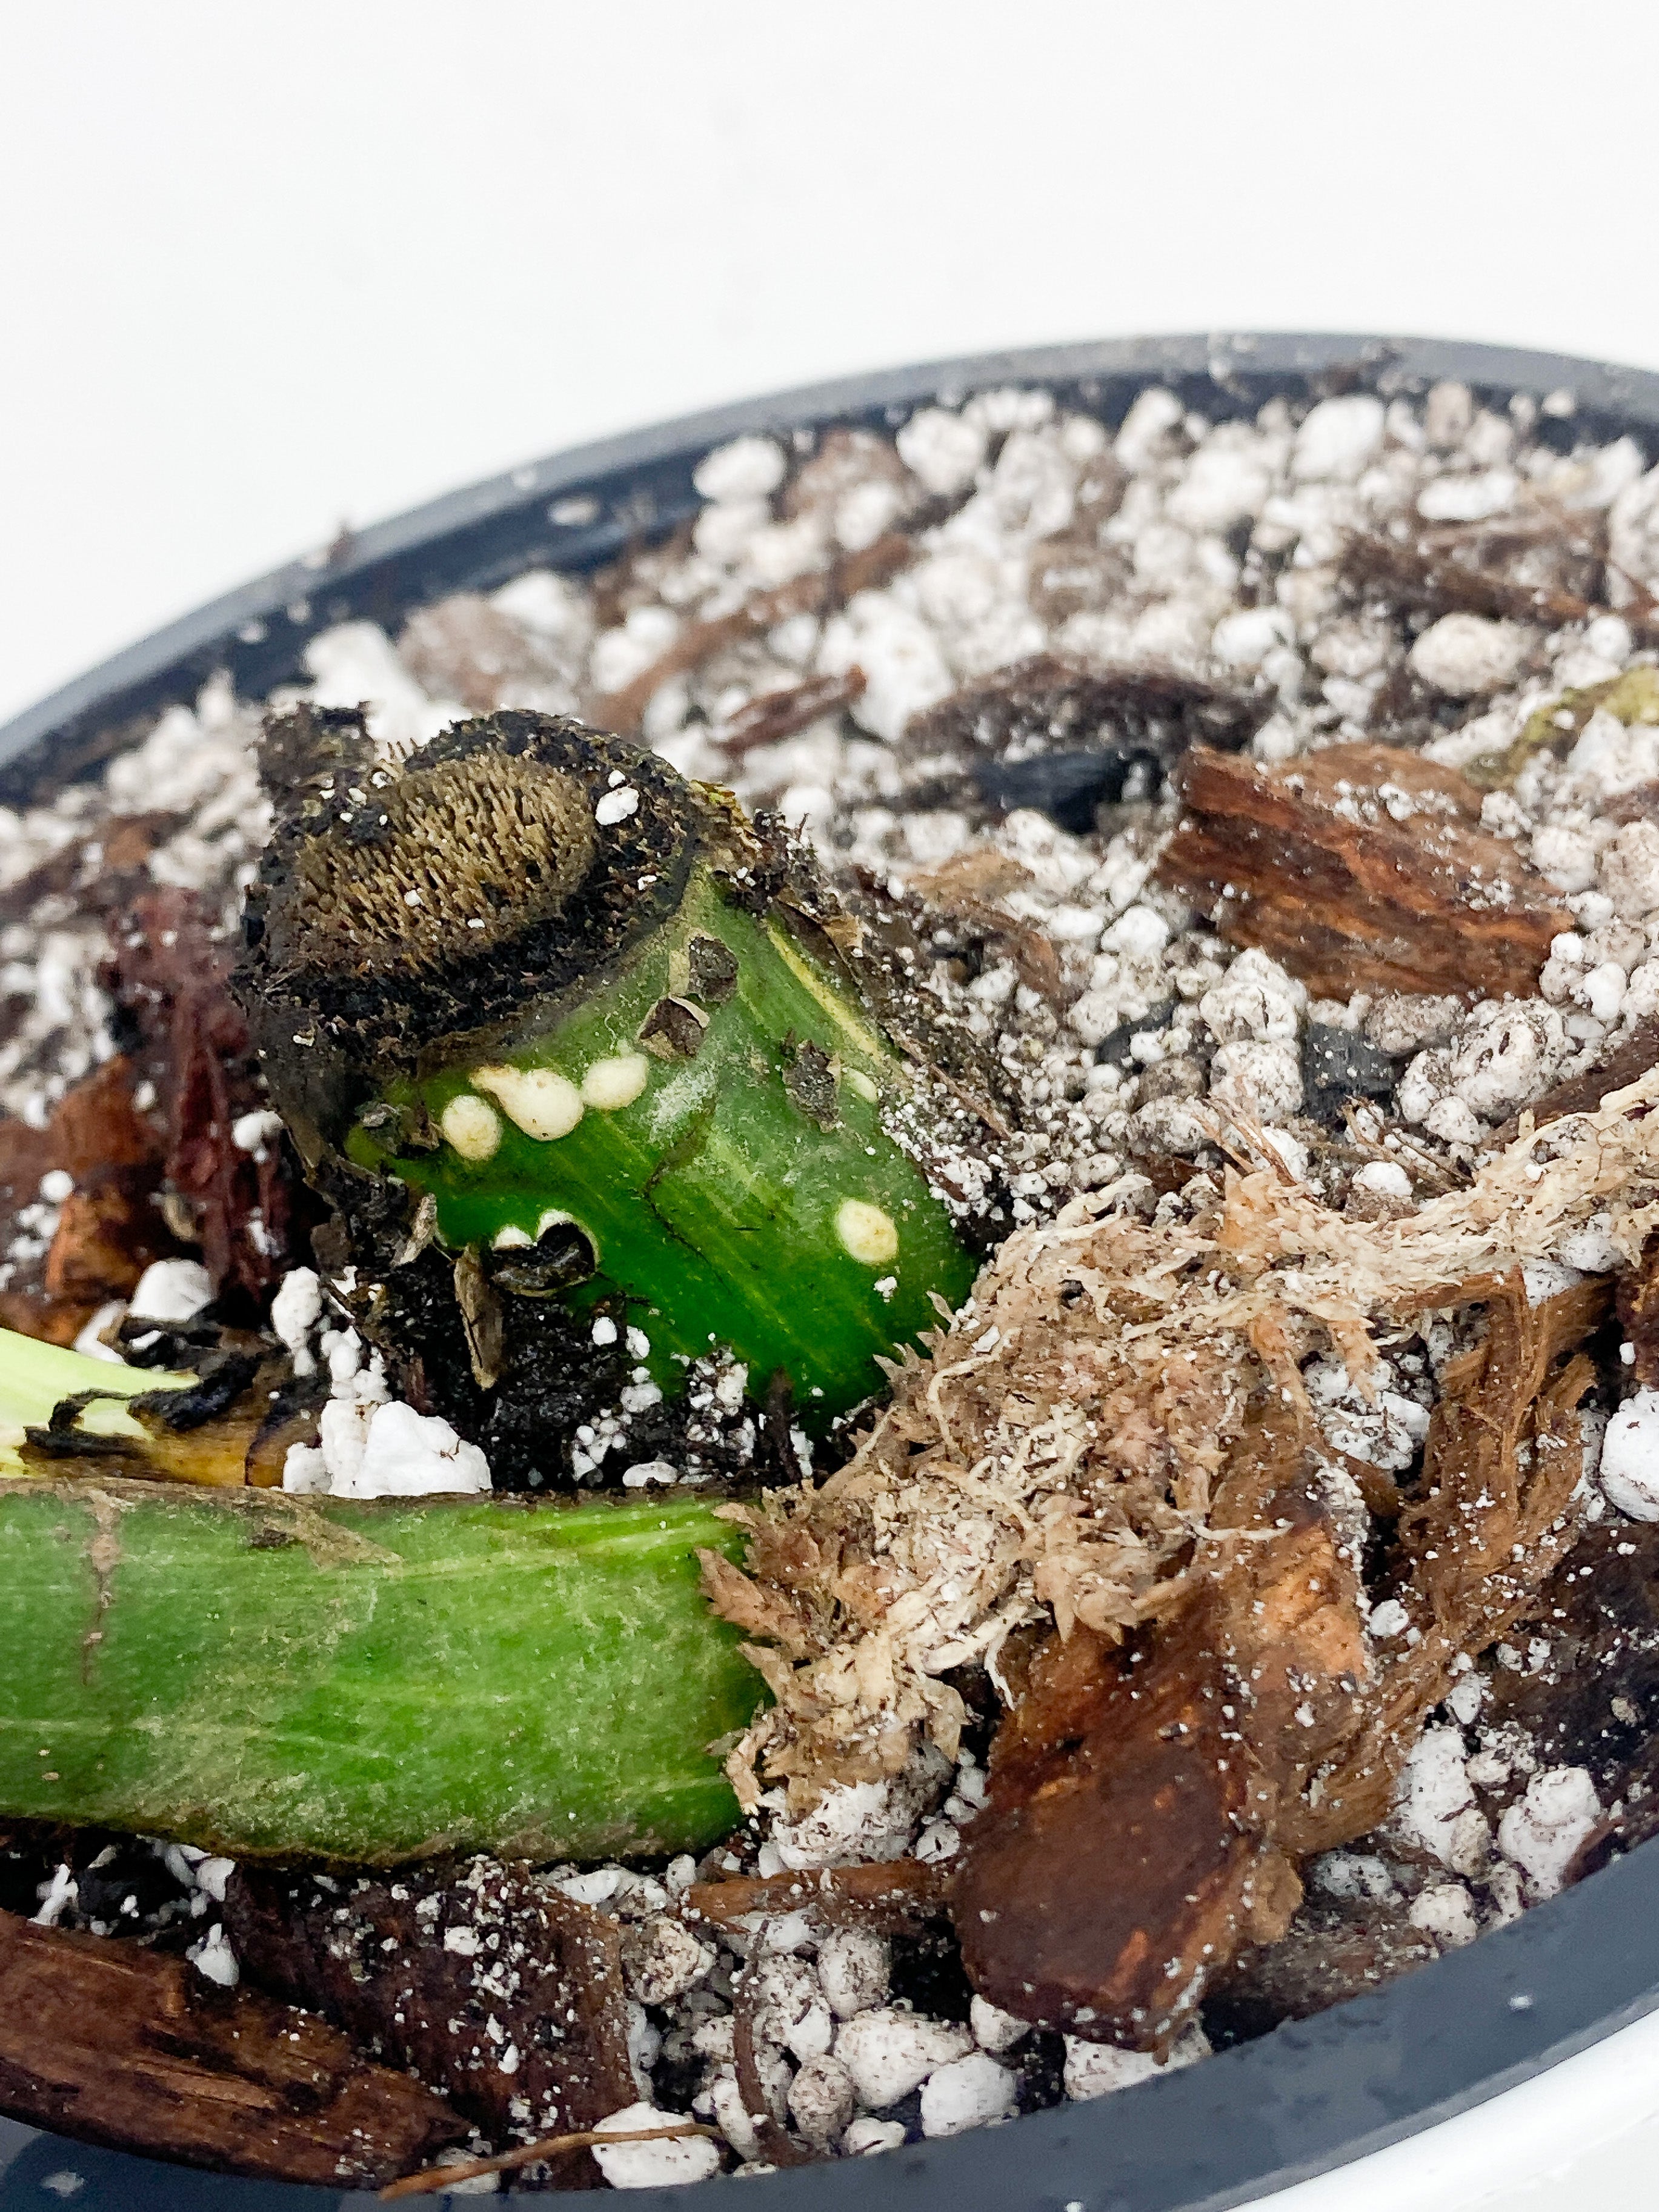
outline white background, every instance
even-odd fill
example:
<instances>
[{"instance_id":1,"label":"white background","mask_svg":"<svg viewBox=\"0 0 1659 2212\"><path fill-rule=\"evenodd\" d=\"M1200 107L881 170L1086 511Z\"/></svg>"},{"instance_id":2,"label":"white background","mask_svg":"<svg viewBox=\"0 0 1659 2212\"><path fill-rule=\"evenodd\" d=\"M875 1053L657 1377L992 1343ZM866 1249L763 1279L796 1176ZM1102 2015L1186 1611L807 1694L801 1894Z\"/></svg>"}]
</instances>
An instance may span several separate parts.
<instances>
[{"instance_id":1,"label":"white background","mask_svg":"<svg viewBox=\"0 0 1659 2212\"><path fill-rule=\"evenodd\" d=\"M1659 40L1653 8L1433 0L1032 4L620 0L56 0L11 6L0 74L0 717L188 606L333 534L560 445L704 404L846 371L1007 344L1181 329L1338 328L1511 340L1659 367Z\"/></svg>"}]
</instances>

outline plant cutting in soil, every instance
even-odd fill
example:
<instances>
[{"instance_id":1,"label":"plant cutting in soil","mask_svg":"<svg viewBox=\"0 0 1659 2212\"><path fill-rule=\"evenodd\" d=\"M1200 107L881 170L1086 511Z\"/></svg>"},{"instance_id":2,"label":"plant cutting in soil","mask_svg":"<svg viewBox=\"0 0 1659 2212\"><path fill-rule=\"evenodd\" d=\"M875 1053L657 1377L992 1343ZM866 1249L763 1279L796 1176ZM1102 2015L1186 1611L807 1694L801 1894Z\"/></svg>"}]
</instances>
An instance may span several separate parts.
<instances>
[{"instance_id":1,"label":"plant cutting in soil","mask_svg":"<svg viewBox=\"0 0 1659 2212\"><path fill-rule=\"evenodd\" d=\"M1353 391L1212 422L1154 388L1113 425L1013 390L792 445L745 437L706 458L696 523L584 581L545 572L313 641L307 684L250 703L218 684L115 750L102 774L0 822L4 983L0 1523L9 1687L0 1698L0 1983L14 1992L6 2109L63 2131L240 2172L389 2187L641 2185L883 2148L1112 2091L1358 1993L1496 1927L1648 1835L1659 1752L1659 475L1632 442L1581 440L1565 397L1498 409L1449 384L1418 396Z\"/></svg>"}]
</instances>

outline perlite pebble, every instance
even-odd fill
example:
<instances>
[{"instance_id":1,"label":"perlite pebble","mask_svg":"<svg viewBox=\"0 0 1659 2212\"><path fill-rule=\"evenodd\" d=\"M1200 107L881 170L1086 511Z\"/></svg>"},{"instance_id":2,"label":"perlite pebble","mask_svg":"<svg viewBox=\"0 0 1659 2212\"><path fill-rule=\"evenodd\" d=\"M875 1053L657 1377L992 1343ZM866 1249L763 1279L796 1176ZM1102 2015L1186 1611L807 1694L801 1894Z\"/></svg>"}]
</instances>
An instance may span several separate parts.
<instances>
[{"instance_id":1,"label":"perlite pebble","mask_svg":"<svg viewBox=\"0 0 1659 2212\"><path fill-rule=\"evenodd\" d=\"M1534 1897L1541 1899L1554 1895L1561 1887L1571 1856L1598 1823L1602 1810L1592 1778L1583 1767L1562 1765L1533 1776L1521 1801L1507 1808L1498 1825L1498 1845L1504 1856L1522 1868L1528 1875Z\"/></svg>"},{"instance_id":2,"label":"perlite pebble","mask_svg":"<svg viewBox=\"0 0 1659 2212\"><path fill-rule=\"evenodd\" d=\"M240 1970L222 1926L216 1923L200 1941L188 1948L185 1955L205 1978L223 1988L234 1988L240 1983Z\"/></svg>"},{"instance_id":3,"label":"perlite pebble","mask_svg":"<svg viewBox=\"0 0 1659 2212\"><path fill-rule=\"evenodd\" d=\"M1067 2097L1079 2101L1096 2099L1152 2077L1159 2069L1152 2054L1132 2051L1066 2035L1063 2082Z\"/></svg>"},{"instance_id":4,"label":"perlite pebble","mask_svg":"<svg viewBox=\"0 0 1659 2212\"><path fill-rule=\"evenodd\" d=\"M1419 636L1408 656L1411 669L1425 684L1452 698L1466 698L1487 695L1506 685L1516 673L1528 647L1527 634L1512 625L1469 613L1452 613L1443 617Z\"/></svg>"},{"instance_id":5,"label":"perlite pebble","mask_svg":"<svg viewBox=\"0 0 1659 2212\"><path fill-rule=\"evenodd\" d=\"M1600 855L1600 879L1619 916L1634 923L1659 909L1659 828L1649 822L1637 822L1622 828L1602 847Z\"/></svg>"},{"instance_id":6,"label":"perlite pebble","mask_svg":"<svg viewBox=\"0 0 1659 2212\"><path fill-rule=\"evenodd\" d=\"M633 2143L595 2144L592 2154L606 2181L617 2190L682 2185L710 2179L720 2167L719 2147L708 2136L690 2136ZM689 2116L659 2110L641 2101L597 2122L595 2132L604 2135L634 2133L689 2120Z\"/></svg>"},{"instance_id":7,"label":"perlite pebble","mask_svg":"<svg viewBox=\"0 0 1659 2212\"><path fill-rule=\"evenodd\" d=\"M700 462L693 473L693 485L703 499L722 503L765 500L781 483L787 465L783 452L774 440L757 435L744 435L713 450Z\"/></svg>"},{"instance_id":8,"label":"perlite pebble","mask_svg":"<svg viewBox=\"0 0 1659 2212\"><path fill-rule=\"evenodd\" d=\"M1482 1873L1490 1850L1490 1832L1485 1814L1478 1808L1466 1769L1464 1741L1460 1729L1443 1727L1427 1729L1410 1751L1396 1788L1395 1824L1407 1841L1426 1850L1453 1873L1472 1876Z\"/></svg>"},{"instance_id":9,"label":"perlite pebble","mask_svg":"<svg viewBox=\"0 0 1659 2212\"><path fill-rule=\"evenodd\" d=\"M715 1961L715 1947L699 1939L677 1918L661 1915L645 1923L624 1948L625 1975L629 1993L643 2003L658 2006L670 2004L700 1980Z\"/></svg>"},{"instance_id":10,"label":"perlite pebble","mask_svg":"<svg viewBox=\"0 0 1659 2212\"><path fill-rule=\"evenodd\" d=\"M1359 392L1322 401L1310 410L1296 434L1291 461L1291 474L1301 482L1355 481L1380 447L1384 432L1385 411L1382 402L1372 395Z\"/></svg>"},{"instance_id":11,"label":"perlite pebble","mask_svg":"<svg viewBox=\"0 0 1659 2212\"><path fill-rule=\"evenodd\" d=\"M811 1964L799 1956L769 1953L745 1971L745 1985L751 1980L756 2033L804 2060L829 2051L834 2035L834 2021Z\"/></svg>"},{"instance_id":12,"label":"perlite pebble","mask_svg":"<svg viewBox=\"0 0 1659 2212\"><path fill-rule=\"evenodd\" d=\"M906 2130L902 2123L880 2119L872 2116L860 2116L846 2128L842 2144L842 2155L866 2155L898 2148L906 2142Z\"/></svg>"},{"instance_id":13,"label":"perlite pebble","mask_svg":"<svg viewBox=\"0 0 1659 2212\"><path fill-rule=\"evenodd\" d=\"M921 2089L921 2118L923 2135L929 2137L950 2136L1001 2118L1013 2110L1018 2090L1015 2075L985 2051L977 2051L939 2068L930 2075Z\"/></svg>"},{"instance_id":14,"label":"perlite pebble","mask_svg":"<svg viewBox=\"0 0 1659 2212\"><path fill-rule=\"evenodd\" d=\"M1389 1197L1409 1199L1413 1194L1410 1178L1404 1169L1392 1162L1370 1162L1356 1172L1352 1187Z\"/></svg>"},{"instance_id":15,"label":"perlite pebble","mask_svg":"<svg viewBox=\"0 0 1659 2212\"><path fill-rule=\"evenodd\" d=\"M864 669L866 686L850 710L860 727L884 743L896 742L911 716L943 698L953 688L951 673L933 632L921 619L895 602L868 593L859 595L843 613L826 622L817 658L819 672L842 675L855 665Z\"/></svg>"},{"instance_id":16,"label":"perlite pebble","mask_svg":"<svg viewBox=\"0 0 1659 2212\"><path fill-rule=\"evenodd\" d=\"M1289 1041L1296 1037L1307 997L1306 988L1265 952L1251 947L1236 959L1222 978L1200 998L1197 1009L1219 1045L1266 1040Z\"/></svg>"},{"instance_id":17,"label":"perlite pebble","mask_svg":"<svg viewBox=\"0 0 1659 2212\"><path fill-rule=\"evenodd\" d=\"M818 2148L834 2145L857 2110L857 2089L850 2072L842 2062L831 2055L821 2054L806 2058L795 2074L788 2092L789 2112L804 2138Z\"/></svg>"},{"instance_id":18,"label":"perlite pebble","mask_svg":"<svg viewBox=\"0 0 1659 2212\"><path fill-rule=\"evenodd\" d=\"M402 1401L393 1401L378 1407L371 1415L365 1444L355 1470L331 1481L331 1494L349 1498L399 1497L488 1492L492 1488L489 1462L480 1448L461 1439L450 1424L437 1416L422 1416Z\"/></svg>"},{"instance_id":19,"label":"perlite pebble","mask_svg":"<svg viewBox=\"0 0 1659 2212\"><path fill-rule=\"evenodd\" d=\"M283 1278L272 1301L270 1317L272 1328L290 1353L295 1376L303 1378L313 1373L316 1361L309 1346L309 1336L321 1316L321 1292L319 1279L313 1269L301 1267L289 1271Z\"/></svg>"},{"instance_id":20,"label":"perlite pebble","mask_svg":"<svg viewBox=\"0 0 1659 2212\"><path fill-rule=\"evenodd\" d=\"M1659 1390L1644 1385L1609 1418L1604 1437L1600 1468L1600 1483L1604 1494L1617 1509L1632 1519L1644 1522L1659 1521Z\"/></svg>"},{"instance_id":21,"label":"perlite pebble","mask_svg":"<svg viewBox=\"0 0 1659 2212\"><path fill-rule=\"evenodd\" d=\"M1311 1888L1343 1902L1359 1899L1385 1900L1394 1898L1396 1887L1387 1862L1376 1855L1335 1850L1323 1854L1311 1863L1308 1871Z\"/></svg>"},{"instance_id":22,"label":"perlite pebble","mask_svg":"<svg viewBox=\"0 0 1659 2212\"><path fill-rule=\"evenodd\" d=\"M602 827L612 827L630 817L639 808L639 792L632 787L626 786L604 793L594 807L594 820Z\"/></svg>"},{"instance_id":23,"label":"perlite pebble","mask_svg":"<svg viewBox=\"0 0 1659 2212\"><path fill-rule=\"evenodd\" d=\"M1242 441L1237 434L1241 426L1229 425L1212 434L1191 458L1184 476L1166 501L1164 508L1170 519L1195 533L1225 534L1234 525L1257 516L1273 485L1270 469L1248 431Z\"/></svg>"},{"instance_id":24,"label":"perlite pebble","mask_svg":"<svg viewBox=\"0 0 1659 2212\"><path fill-rule=\"evenodd\" d=\"M1455 1882L1431 1885L1413 1899L1407 1914L1411 1924L1432 1936L1444 1948L1461 1948L1474 1941L1480 1929L1470 1891L1462 1883Z\"/></svg>"},{"instance_id":25,"label":"perlite pebble","mask_svg":"<svg viewBox=\"0 0 1659 2212\"><path fill-rule=\"evenodd\" d=\"M1110 2045L1092 2043L1068 2034L1065 2038L1064 2086L1068 2097L1077 2100L1092 2100L1170 2070L1177 2070L1210 2056L1212 2045L1201 2028L1194 2024L1182 2031L1162 2065L1152 2054L1124 2051Z\"/></svg>"},{"instance_id":26,"label":"perlite pebble","mask_svg":"<svg viewBox=\"0 0 1659 2212\"><path fill-rule=\"evenodd\" d=\"M967 2055L973 2048L973 2039L966 2028L892 2008L884 2007L858 2014L838 2028L834 2053L852 2075L861 2104L878 2112L889 2109L915 2089L939 2067Z\"/></svg>"},{"instance_id":27,"label":"perlite pebble","mask_svg":"<svg viewBox=\"0 0 1659 2212\"><path fill-rule=\"evenodd\" d=\"M820 1945L817 1959L818 1978L827 2001L838 2019L848 2020L883 2002L890 1989L890 1956L887 1940L866 1929L850 1929L832 1932Z\"/></svg>"},{"instance_id":28,"label":"perlite pebble","mask_svg":"<svg viewBox=\"0 0 1659 2212\"><path fill-rule=\"evenodd\" d=\"M698 2116L712 2118L730 2145L744 2160L752 2160L760 2155L761 2137L757 2114L750 2112L732 2063L720 2066L693 2103Z\"/></svg>"},{"instance_id":29,"label":"perlite pebble","mask_svg":"<svg viewBox=\"0 0 1659 2212\"><path fill-rule=\"evenodd\" d=\"M997 2055L1006 2051L1030 2032L1030 2023L999 2008L975 1993L970 2002L969 2026L980 2049Z\"/></svg>"},{"instance_id":30,"label":"perlite pebble","mask_svg":"<svg viewBox=\"0 0 1659 2212\"><path fill-rule=\"evenodd\" d=\"M1418 496L1417 512L1425 520L1471 522L1486 520L1506 510L1514 500L1519 481L1513 469L1499 468L1473 474L1449 473L1431 480Z\"/></svg>"},{"instance_id":31,"label":"perlite pebble","mask_svg":"<svg viewBox=\"0 0 1659 2212\"><path fill-rule=\"evenodd\" d=\"M1292 1042L1265 1040L1223 1045L1211 1061L1211 1097L1224 1108L1268 1126L1283 1121L1302 1107L1304 1089L1299 1053Z\"/></svg>"},{"instance_id":32,"label":"perlite pebble","mask_svg":"<svg viewBox=\"0 0 1659 2212\"><path fill-rule=\"evenodd\" d=\"M951 1770L932 1747L924 1747L899 1774L875 1782L832 1785L823 1791L817 1806L794 1820L775 1819L773 1836L783 1867L797 1871L866 1860L888 1860L905 1852L921 1820L943 1795Z\"/></svg>"},{"instance_id":33,"label":"perlite pebble","mask_svg":"<svg viewBox=\"0 0 1659 2212\"><path fill-rule=\"evenodd\" d=\"M920 410L897 433L896 442L900 458L929 493L947 498L970 483L987 451L986 432L979 424L940 408Z\"/></svg>"},{"instance_id":34,"label":"perlite pebble","mask_svg":"<svg viewBox=\"0 0 1659 2212\"><path fill-rule=\"evenodd\" d=\"M441 2192L443 2197L478 2196L500 2193L504 2177L500 2172L486 2172L447 2182ZM468 2164L475 2154L471 2149L453 2146L438 2154L434 2164L439 2166L460 2166Z\"/></svg>"},{"instance_id":35,"label":"perlite pebble","mask_svg":"<svg viewBox=\"0 0 1659 2212\"><path fill-rule=\"evenodd\" d=\"M129 1301L129 1313L131 1319L171 1324L188 1321L210 1303L213 1295L213 1283L204 1266L188 1259L167 1259L151 1263L142 1273Z\"/></svg>"}]
</instances>

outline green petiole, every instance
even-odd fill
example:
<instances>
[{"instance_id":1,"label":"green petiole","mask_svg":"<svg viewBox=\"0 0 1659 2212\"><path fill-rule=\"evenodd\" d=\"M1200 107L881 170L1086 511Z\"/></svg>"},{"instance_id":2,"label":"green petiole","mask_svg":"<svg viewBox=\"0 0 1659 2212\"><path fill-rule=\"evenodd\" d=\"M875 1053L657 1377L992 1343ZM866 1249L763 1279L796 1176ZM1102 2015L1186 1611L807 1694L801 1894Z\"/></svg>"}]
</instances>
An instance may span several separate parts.
<instances>
[{"instance_id":1,"label":"green petiole","mask_svg":"<svg viewBox=\"0 0 1659 2212\"><path fill-rule=\"evenodd\" d=\"M24 1426L43 1423L58 1396L84 1389L131 1394L165 1381L0 1332L0 1814L152 1832L224 1852L386 1863L455 1848L573 1857L698 1848L731 1829L738 1808L709 1746L749 1720L759 1686L733 1632L713 1615L699 1591L697 1548L736 1549L735 1532L696 1498L564 1506L498 1499L350 1502L126 1480L113 1460L70 1477L32 1474L17 1454Z\"/></svg>"},{"instance_id":2,"label":"green petiole","mask_svg":"<svg viewBox=\"0 0 1659 2212\"><path fill-rule=\"evenodd\" d=\"M650 1341L647 1364L659 1385L677 1387L684 1363L722 1344L747 1364L757 1385L781 1369L810 1426L881 1386L876 1359L935 1323L933 1291L959 1303L974 1271L921 1171L884 1130L880 1110L908 1096L910 1079L861 1011L775 920L761 921L728 902L706 872L698 872L673 921L655 933L598 995L524 1051L387 1086L387 1129L434 1126L444 1138L437 1150L402 1153L360 1124L346 1146L356 1164L392 1174L436 1201L435 1232L448 1247L480 1246L503 1272L550 1231L579 1231L595 1271L565 1295L578 1309L619 1294ZM707 969L713 945L730 953L732 975L721 997L708 996L692 1057L641 1049L640 1035L663 1000L687 991L699 947Z\"/></svg>"}]
</instances>

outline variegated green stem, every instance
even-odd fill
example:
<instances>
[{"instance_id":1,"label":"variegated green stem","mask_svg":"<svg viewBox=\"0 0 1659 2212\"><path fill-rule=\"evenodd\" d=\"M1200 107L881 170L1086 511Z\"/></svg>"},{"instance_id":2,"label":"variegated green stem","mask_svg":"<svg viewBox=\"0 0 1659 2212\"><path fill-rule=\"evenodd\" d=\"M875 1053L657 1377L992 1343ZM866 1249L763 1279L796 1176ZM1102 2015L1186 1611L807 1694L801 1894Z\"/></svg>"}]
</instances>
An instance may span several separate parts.
<instances>
[{"instance_id":1,"label":"variegated green stem","mask_svg":"<svg viewBox=\"0 0 1659 2212\"><path fill-rule=\"evenodd\" d=\"M357 1164L393 1173L435 1200L437 1236L450 1248L511 1253L575 1223L591 1245L598 1273L564 1295L578 1308L619 1293L651 1344L647 1364L665 1390L678 1386L687 1360L728 1345L761 1389L781 1369L810 1426L818 1425L881 1387L878 1360L935 1323L935 1293L954 1306L966 1295L974 1271L941 1198L885 1125L912 1109L911 1079L848 991L775 915L762 921L729 900L700 868L678 914L557 1026L504 1058L450 1066L423 1084L400 1086L348 1143ZM398 1132L440 1132L438 1149L413 1150Z\"/></svg>"}]
</instances>

